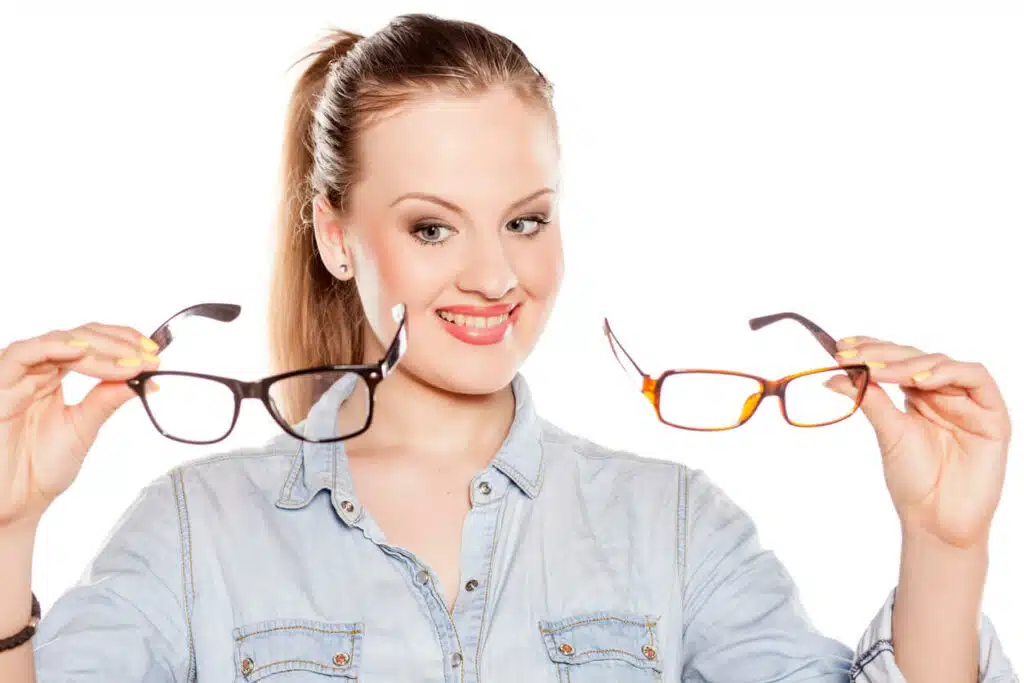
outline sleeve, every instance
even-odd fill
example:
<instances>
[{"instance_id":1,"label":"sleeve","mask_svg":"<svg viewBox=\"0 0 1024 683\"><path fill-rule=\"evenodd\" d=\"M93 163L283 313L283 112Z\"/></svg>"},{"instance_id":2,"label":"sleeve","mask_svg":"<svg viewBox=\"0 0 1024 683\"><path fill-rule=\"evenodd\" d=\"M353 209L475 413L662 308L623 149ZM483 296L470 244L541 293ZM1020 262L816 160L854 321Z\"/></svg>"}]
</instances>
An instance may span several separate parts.
<instances>
[{"instance_id":1,"label":"sleeve","mask_svg":"<svg viewBox=\"0 0 1024 683\"><path fill-rule=\"evenodd\" d=\"M856 651L818 632L803 609L794 580L774 553L762 547L753 520L701 471L687 469L684 480L683 518L680 522L683 583L682 683L714 683L766 681L790 683L809 680L818 683L906 683L896 664L891 643L891 616L894 591L861 638ZM982 647L979 680L985 683L1018 683L987 619L983 619L979 631Z\"/></svg>"},{"instance_id":2,"label":"sleeve","mask_svg":"<svg viewBox=\"0 0 1024 683\"><path fill-rule=\"evenodd\" d=\"M167 475L148 485L125 512L78 583L61 596L42 618L33 641L37 682L42 683L73 681L80 683L119 681L166 683L186 680L191 676L192 650L186 615L186 590L184 553L187 529L176 488L180 480Z\"/></svg>"}]
</instances>

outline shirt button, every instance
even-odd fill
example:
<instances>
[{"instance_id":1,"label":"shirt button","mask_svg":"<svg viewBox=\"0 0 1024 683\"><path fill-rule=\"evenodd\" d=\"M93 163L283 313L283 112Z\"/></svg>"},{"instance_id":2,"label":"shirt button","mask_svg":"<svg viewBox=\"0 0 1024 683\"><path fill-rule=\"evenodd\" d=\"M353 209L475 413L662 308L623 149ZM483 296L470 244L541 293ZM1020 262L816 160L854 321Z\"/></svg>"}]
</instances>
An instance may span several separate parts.
<instances>
[{"instance_id":1,"label":"shirt button","mask_svg":"<svg viewBox=\"0 0 1024 683\"><path fill-rule=\"evenodd\" d=\"M468 581L465 586L465 590L471 592L475 590L479 586L479 582L473 578L472 580Z\"/></svg>"},{"instance_id":2,"label":"shirt button","mask_svg":"<svg viewBox=\"0 0 1024 683\"><path fill-rule=\"evenodd\" d=\"M351 514L355 510L354 504L350 501L346 500L342 502L341 506L344 511Z\"/></svg>"},{"instance_id":3,"label":"shirt button","mask_svg":"<svg viewBox=\"0 0 1024 683\"><path fill-rule=\"evenodd\" d=\"M491 494L492 490L491 485L487 481L483 481L478 485L478 489L482 495L486 496Z\"/></svg>"},{"instance_id":4,"label":"shirt button","mask_svg":"<svg viewBox=\"0 0 1024 683\"><path fill-rule=\"evenodd\" d=\"M646 645L642 647L642 651L644 655L647 659L651 660L655 659L657 655L656 651L651 647Z\"/></svg>"},{"instance_id":5,"label":"shirt button","mask_svg":"<svg viewBox=\"0 0 1024 683\"><path fill-rule=\"evenodd\" d=\"M342 652L334 655L333 661L336 666L342 667L348 664L350 660L350 656L346 653Z\"/></svg>"},{"instance_id":6,"label":"shirt button","mask_svg":"<svg viewBox=\"0 0 1024 683\"><path fill-rule=\"evenodd\" d=\"M462 664L463 656L457 652L452 654L451 659L451 663L452 667L458 667Z\"/></svg>"},{"instance_id":7,"label":"shirt button","mask_svg":"<svg viewBox=\"0 0 1024 683\"><path fill-rule=\"evenodd\" d=\"M426 570L421 570L416 573L415 577L415 581L420 584L423 585L427 584L429 580L429 576Z\"/></svg>"},{"instance_id":8,"label":"shirt button","mask_svg":"<svg viewBox=\"0 0 1024 683\"><path fill-rule=\"evenodd\" d=\"M253 660L247 657L242 660L241 665L241 670L243 674L247 676L253 671L254 665Z\"/></svg>"}]
</instances>

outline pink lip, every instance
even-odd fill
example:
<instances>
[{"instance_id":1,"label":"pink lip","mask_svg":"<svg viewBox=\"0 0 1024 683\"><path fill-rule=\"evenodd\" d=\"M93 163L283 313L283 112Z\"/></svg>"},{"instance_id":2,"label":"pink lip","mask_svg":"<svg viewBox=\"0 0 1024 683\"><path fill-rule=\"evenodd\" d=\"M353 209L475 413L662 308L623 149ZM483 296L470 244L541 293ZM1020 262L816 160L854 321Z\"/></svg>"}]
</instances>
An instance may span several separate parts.
<instances>
[{"instance_id":1,"label":"pink lip","mask_svg":"<svg viewBox=\"0 0 1024 683\"><path fill-rule=\"evenodd\" d=\"M509 313L509 317L501 324L494 327L484 328L473 328L455 324L443 319L438 316L438 320L449 333L458 340L473 345L489 345L497 343L503 340L513 325L517 322L520 309L519 305L506 304L480 307L476 306L454 306L437 309L456 314L473 316L490 317Z\"/></svg>"}]
</instances>

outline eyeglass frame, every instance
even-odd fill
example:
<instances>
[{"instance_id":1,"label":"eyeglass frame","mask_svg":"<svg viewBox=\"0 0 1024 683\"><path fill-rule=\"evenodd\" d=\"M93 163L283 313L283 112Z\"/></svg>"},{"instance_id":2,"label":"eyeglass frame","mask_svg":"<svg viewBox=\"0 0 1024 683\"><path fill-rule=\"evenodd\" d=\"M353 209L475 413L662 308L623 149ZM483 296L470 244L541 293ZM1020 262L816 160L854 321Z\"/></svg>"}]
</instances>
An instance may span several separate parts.
<instances>
[{"instance_id":1,"label":"eyeglass frame","mask_svg":"<svg viewBox=\"0 0 1024 683\"><path fill-rule=\"evenodd\" d=\"M612 331L608 319L604 317L603 328L614 356L627 374L631 374L619 354L620 350L635 371L640 381L640 390L652 405L659 421L668 426L689 431L712 432L726 431L740 427L750 420L766 397L775 396L779 398L780 411L786 423L798 428L812 428L828 426L845 420L854 415L859 408L871 380L870 369L866 364L855 364L821 367L788 375L774 380L743 372L717 369L693 368L667 369L656 377L644 372L630 355ZM683 426L665 419L661 411L661 389L666 379L674 375L699 373L741 377L759 382L760 392L751 395L744 404L740 420L732 426L709 428ZM823 423L805 424L792 421L787 412L785 402L785 392L789 383L802 377L841 369L849 376L853 385L858 387L853 375L864 372L864 380L857 393L853 407L848 414L838 419ZM838 353L838 342L821 327L807 318L795 312L782 312L753 318L748 321L750 328L755 331L781 320L792 320L802 325L832 357ZM756 401L751 404L751 399L757 395Z\"/></svg>"},{"instance_id":2,"label":"eyeglass frame","mask_svg":"<svg viewBox=\"0 0 1024 683\"><path fill-rule=\"evenodd\" d=\"M223 441L233 432L240 414L241 402L247 399L259 399L276 423L288 434L308 443L332 443L347 440L366 432L372 424L375 392L377 387L398 364L408 347L405 304L398 304L392 310L392 315L398 325L395 335L379 362L364 364L331 364L278 373L258 380L246 381L228 377L188 371L170 370L143 371L126 382L140 398L150 420L160 434L174 441L196 445L207 445ZM314 374L320 372L343 372L359 375L368 386L368 404L366 422L359 431L325 439L310 439L292 429L285 418L276 411L270 399L269 387L277 381L304 374ZM200 441L184 439L167 433L155 418L146 396L146 381L161 376L183 376L210 380L226 386L231 390L234 400L234 410L230 426L224 434L217 439ZM174 339L173 324L191 317L200 317L223 322L230 322L236 319L241 311L240 305L225 303L202 303L185 308L171 316L149 336L159 346L153 353L158 354L167 348Z\"/></svg>"}]
</instances>

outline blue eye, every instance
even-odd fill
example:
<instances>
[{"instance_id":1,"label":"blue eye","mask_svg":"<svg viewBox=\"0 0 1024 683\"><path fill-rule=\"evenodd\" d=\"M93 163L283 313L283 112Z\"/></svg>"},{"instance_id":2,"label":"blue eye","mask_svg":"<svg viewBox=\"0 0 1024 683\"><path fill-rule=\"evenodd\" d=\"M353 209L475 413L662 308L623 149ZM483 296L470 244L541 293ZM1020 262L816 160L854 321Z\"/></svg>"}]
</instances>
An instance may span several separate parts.
<instances>
[{"instance_id":1,"label":"blue eye","mask_svg":"<svg viewBox=\"0 0 1024 683\"><path fill-rule=\"evenodd\" d=\"M533 236L539 232L551 221L541 216L527 216L515 219L509 223L509 230L514 233L526 236Z\"/></svg>"},{"instance_id":2,"label":"blue eye","mask_svg":"<svg viewBox=\"0 0 1024 683\"><path fill-rule=\"evenodd\" d=\"M412 232L423 244L438 245L444 242L453 231L451 228L438 224L424 224L415 226Z\"/></svg>"}]
</instances>

